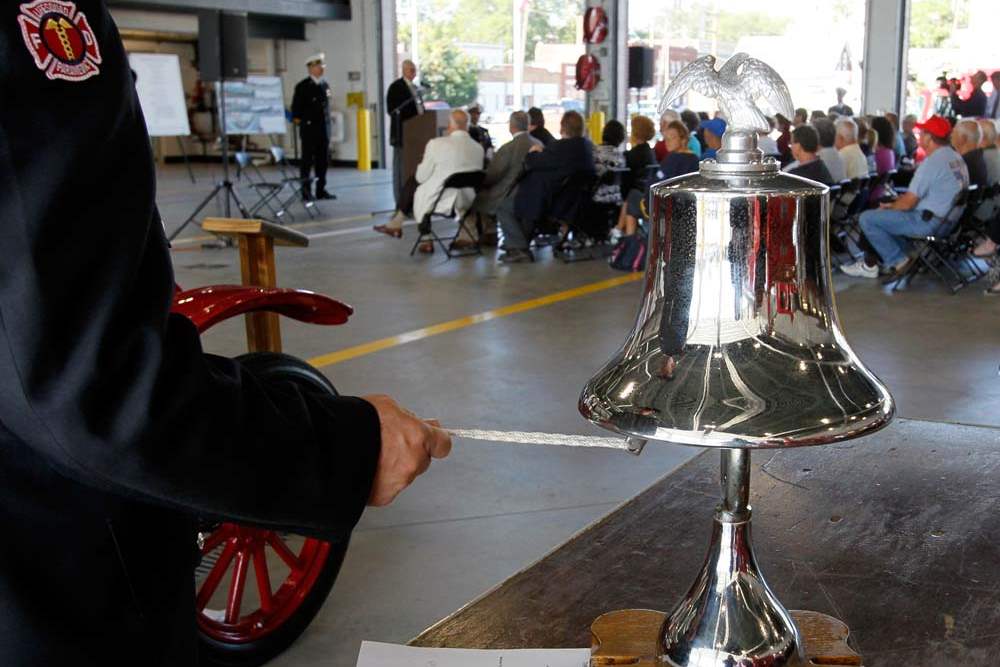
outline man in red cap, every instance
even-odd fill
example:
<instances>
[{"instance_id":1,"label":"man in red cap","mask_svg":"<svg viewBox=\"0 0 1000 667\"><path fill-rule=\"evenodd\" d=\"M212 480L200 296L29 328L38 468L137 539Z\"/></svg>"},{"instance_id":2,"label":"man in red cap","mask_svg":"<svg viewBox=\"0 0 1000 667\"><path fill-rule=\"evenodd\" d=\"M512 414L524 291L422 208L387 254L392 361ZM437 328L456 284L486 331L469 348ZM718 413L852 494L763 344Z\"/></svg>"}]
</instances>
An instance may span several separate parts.
<instances>
[{"instance_id":1,"label":"man in red cap","mask_svg":"<svg viewBox=\"0 0 1000 667\"><path fill-rule=\"evenodd\" d=\"M865 257L854 264L843 266L842 271L853 276L875 278L879 276L878 261L871 251L877 253L885 270L884 282L891 282L906 272L912 260L907 254L907 238L927 235L936 232L948 219L956 195L969 186L969 174L963 158L950 144L951 125L945 118L936 115L915 126L920 130L919 142L927 156L918 168L907 191L894 201L860 214L860 225L868 244Z\"/></svg>"}]
</instances>

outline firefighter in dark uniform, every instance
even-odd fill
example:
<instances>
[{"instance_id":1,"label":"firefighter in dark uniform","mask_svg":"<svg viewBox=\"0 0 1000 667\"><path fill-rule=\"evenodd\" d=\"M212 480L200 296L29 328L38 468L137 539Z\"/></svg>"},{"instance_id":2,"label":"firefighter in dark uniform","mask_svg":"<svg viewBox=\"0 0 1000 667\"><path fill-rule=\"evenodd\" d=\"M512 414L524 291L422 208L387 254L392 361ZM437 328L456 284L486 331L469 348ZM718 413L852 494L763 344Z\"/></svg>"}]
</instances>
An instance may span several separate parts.
<instances>
[{"instance_id":1,"label":"firefighter in dark uniform","mask_svg":"<svg viewBox=\"0 0 1000 667\"><path fill-rule=\"evenodd\" d=\"M197 516L228 519L335 540L346 539L366 504L386 504L451 443L445 432L412 416L386 397L333 397L260 381L235 360L204 354L192 323L168 312L174 286L169 250L154 205L154 171L149 141L119 34L101 0L41 1L0 4L0 345L0 666L91 667L117 665L187 666L197 664L194 595Z\"/></svg>"},{"instance_id":2,"label":"firefighter in dark uniform","mask_svg":"<svg viewBox=\"0 0 1000 667\"><path fill-rule=\"evenodd\" d=\"M330 107L331 90L327 82L323 77L325 70L325 54L317 53L306 60L309 76L298 83L294 90L292 105L292 119L299 129L301 152L300 172L303 184L303 195L308 199L312 198L310 170L315 170L317 199L334 199L335 197L326 191L326 177L329 155L330 132L331 128Z\"/></svg>"}]
</instances>

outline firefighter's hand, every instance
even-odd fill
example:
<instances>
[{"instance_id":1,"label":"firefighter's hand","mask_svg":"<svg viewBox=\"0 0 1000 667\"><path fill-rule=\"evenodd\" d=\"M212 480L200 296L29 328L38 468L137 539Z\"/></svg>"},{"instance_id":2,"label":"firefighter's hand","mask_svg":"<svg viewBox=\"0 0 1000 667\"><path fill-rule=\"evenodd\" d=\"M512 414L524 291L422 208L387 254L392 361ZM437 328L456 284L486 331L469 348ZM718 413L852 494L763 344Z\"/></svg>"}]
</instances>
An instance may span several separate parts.
<instances>
[{"instance_id":1,"label":"firefighter's hand","mask_svg":"<svg viewBox=\"0 0 1000 667\"><path fill-rule=\"evenodd\" d=\"M390 397L383 395L364 396L376 409L381 423L381 451L368 504L374 506L388 505L404 489L429 467L432 458L445 458L451 451L451 440L449 435L435 420L423 420L400 406Z\"/></svg>"}]
</instances>

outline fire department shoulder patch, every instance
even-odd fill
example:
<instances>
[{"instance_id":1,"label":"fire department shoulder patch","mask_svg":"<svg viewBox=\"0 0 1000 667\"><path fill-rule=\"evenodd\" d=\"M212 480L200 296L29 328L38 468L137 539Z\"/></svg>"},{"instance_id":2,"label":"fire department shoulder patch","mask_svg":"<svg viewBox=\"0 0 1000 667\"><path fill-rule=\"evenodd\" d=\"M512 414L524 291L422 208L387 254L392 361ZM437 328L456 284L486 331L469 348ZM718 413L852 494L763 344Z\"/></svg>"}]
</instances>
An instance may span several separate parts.
<instances>
[{"instance_id":1,"label":"fire department shoulder patch","mask_svg":"<svg viewBox=\"0 0 1000 667\"><path fill-rule=\"evenodd\" d=\"M82 81L98 74L102 60L97 40L83 12L77 10L75 3L61 0L37 0L33 2L21 4L18 19L24 41L37 66L50 80Z\"/></svg>"}]
</instances>

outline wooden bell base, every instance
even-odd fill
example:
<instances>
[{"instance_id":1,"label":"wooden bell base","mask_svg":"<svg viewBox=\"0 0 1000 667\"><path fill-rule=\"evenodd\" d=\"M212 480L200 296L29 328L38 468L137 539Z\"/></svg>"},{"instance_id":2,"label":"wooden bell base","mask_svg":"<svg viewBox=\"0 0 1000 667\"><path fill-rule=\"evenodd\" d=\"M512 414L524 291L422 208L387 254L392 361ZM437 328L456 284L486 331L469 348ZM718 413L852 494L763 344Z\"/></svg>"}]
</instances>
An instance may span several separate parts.
<instances>
[{"instance_id":1,"label":"wooden bell base","mask_svg":"<svg viewBox=\"0 0 1000 667\"><path fill-rule=\"evenodd\" d=\"M655 661L658 634L666 614L658 611L634 609L609 612L598 617L591 625L592 641L591 667L604 667L616 665L630 665L636 667L662 667ZM792 610L791 614L802 636L808 664L817 666L862 666L862 657L849 648L846 642L849 634L849 628L838 619L817 612Z\"/></svg>"}]
</instances>

